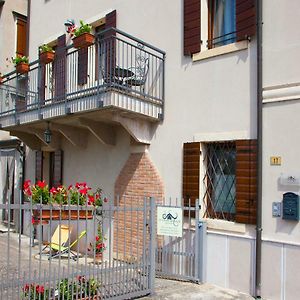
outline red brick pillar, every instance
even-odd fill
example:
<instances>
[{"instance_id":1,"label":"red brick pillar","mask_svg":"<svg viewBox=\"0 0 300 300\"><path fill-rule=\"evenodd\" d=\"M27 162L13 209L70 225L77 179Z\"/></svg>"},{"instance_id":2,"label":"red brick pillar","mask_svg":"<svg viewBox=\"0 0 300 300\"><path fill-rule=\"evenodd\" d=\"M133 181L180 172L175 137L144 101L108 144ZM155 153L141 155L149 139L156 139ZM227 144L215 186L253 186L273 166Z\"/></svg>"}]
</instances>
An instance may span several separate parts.
<instances>
[{"instance_id":1,"label":"red brick pillar","mask_svg":"<svg viewBox=\"0 0 300 300\"><path fill-rule=\"evenodd\" d=\"M148 153L132 153L125 164L118 177L115 184L115 204L118 204L120 208L125 206L130 209L131 205L134 207L143 207L145 197L153 197L156 199L156 203L162 203L163 199L163 186L162 181L153 163L150 158ZM142 211L125 212L125 215L122 211L114 214L114 254L118 253L118 258L129 260L134 260L142 255L143 243L142 245L143 231L143 213ZM118 231L117 233L116 226L118 226Z\"/></svg>"}]
</instances>

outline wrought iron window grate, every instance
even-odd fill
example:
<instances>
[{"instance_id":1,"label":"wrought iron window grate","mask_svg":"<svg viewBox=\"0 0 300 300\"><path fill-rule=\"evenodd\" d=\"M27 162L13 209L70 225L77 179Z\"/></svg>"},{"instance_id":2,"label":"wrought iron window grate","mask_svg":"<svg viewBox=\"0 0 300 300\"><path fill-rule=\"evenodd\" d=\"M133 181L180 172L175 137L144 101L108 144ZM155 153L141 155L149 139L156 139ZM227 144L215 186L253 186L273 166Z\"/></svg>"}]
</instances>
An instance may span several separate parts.
<instances>
[{"instance_id":1,"label":"wrought iron window grate","mask_svg":"<svg viewBox=\"0 0 300 300\"><path fill-rule=\"evenodd\" d=\"M210 218L214 218L226 220L234 220L235 213L236 193L236 148L234 142L214 142L210 143L206 143L204 148L204 157L205 173L203 181L205 187L203 201L205 204L205 217Z\"/></svg>"}]
</instances>

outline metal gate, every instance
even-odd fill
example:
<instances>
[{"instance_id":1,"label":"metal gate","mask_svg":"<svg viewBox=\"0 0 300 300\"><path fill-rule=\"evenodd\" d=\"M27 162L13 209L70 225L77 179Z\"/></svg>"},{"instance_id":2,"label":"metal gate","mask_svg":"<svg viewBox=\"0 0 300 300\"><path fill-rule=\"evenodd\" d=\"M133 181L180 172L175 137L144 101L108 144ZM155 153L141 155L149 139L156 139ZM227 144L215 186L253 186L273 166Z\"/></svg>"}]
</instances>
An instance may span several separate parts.
<instances>
[{"instance_id":1,"label":"metal gate","mask_svg":"<svg viewBox=\"0 0 300 300\"><path fill-rule=\"evenodd\" d=\"M187 201L186 206L182 203L178 203L177 198L175 203L170 200L169 204L159 205L157 206L163 208L162 210L165 218L171 220L178 217L171 214L170 212L175 208L179 209L182 215L182 236L157 235L156 262L156 276L165 278L199 282L204 282L205 263L204 265L206 244L205 242L206 234L206 224L199 219L199 202L197 199L194 207L191 204L191 200Z\"/></svg>"},{"instance_id":2,"label":"metal gate","mask_svg":"<svg viewBox=\"0 0 300 300\"><path fill-rule=\"evenodd\" d=\"M12 229L10 219L5 225L1 223L0 244L0 299L36 299L40 300L51 299L128 299L145 295L153 292L155 269L155 206L153 199L117 198L114 203L103 198L101 205L93 205L95 199L99 200L102 195L96 194L83 197L78 196L77 205L72 204L74 200L70 194L63 200L67 203L55 204L43 204L44 199L40 198L40 203L34 203L30 201L23 203L15 203L7 202L0 204L0 209L8 212L8 220L13 212L20 220L19 225ZM60 195L64 195L63 191L56 190Z\"/></svg>"}]
</instances>

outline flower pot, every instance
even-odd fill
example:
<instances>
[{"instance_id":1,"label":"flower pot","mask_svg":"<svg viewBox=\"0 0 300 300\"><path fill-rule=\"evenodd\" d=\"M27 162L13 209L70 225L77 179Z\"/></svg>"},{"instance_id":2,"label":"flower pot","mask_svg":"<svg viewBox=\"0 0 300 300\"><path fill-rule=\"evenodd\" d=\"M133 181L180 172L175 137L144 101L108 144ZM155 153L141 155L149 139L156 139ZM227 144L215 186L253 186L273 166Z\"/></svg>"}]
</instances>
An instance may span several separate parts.
<instances>
[{"instance_id":1,"label":"flower pot","mask_svg":"<svg viewBox=\"0 0 300 300\"><path fill-rule=\"evenodd\" d=\"M48 51L40 53L39 58L41 63L46 64L52 62L54 59L54 52L52 51Z\"/></svg>"},{"instance_id":2,"label":"flower pot","mask_svg":"<svg viewBox=\"0 0 300 300\"><path fill-rule=\"evenodd\" d=\"M93 44L95 39L94 35L93 35L89 33L83 33L83 34L79 36L74 38L73 41L73 45L74 47L79 49L80 48L84 48L89 46Z\"/></svg>"},{"instance_id":3,"label":"flower pot","mask_svg":"<svg viewBox=\"0 0 300 300\"><path fill-rule=\"evenodd\" d=\"M29 72L29 64L27 63L22 62L16 65L16 71L21 74L24 74Z\"/></svg>"},{"instance_id":4,"label":"flower pot","mask_svg":"<svg viewBox=\"0 0 300 300\"><path fill-rule=\"evenodd\" d=\"M73 211L71 207L70 208L70 215L68 210L62 211L61 214L62 219L68 220L68 219L72 220L83 219L92 219L93 217L93 211L91 210L78 210L77 212L77 208L75 205L73 208Z\"/></svg>"},{"instance_id":5,"label":"flower pot","mask_svg":"<svg viewBox=\"0 0 300 300\"><path fill-rule=\"evenodd\" d=\"M66 210L56 209L52 209L52 213L51 210L47 209L41 211L36 209L33 210L33 217L37 220L61 220L68 220L87 219L91 219L93 218L93 214L92 205L90 210L78 210L76 205L71 205L70 208L67 205Z\"/></svg>"}]
</instances>

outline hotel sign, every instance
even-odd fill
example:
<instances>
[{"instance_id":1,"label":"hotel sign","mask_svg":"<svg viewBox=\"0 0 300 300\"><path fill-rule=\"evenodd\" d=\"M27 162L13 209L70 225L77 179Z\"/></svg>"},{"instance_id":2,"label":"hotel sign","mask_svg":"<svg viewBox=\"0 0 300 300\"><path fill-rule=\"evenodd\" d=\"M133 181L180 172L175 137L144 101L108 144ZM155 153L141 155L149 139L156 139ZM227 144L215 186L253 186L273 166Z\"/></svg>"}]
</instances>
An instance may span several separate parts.
<instances>
[{"instance_id":1,"label":"hotel sign","mask_svg":"<svg viewBox=\"0 0 300 300\"><path fill-rule=\"evenodd\" d=\"M182 208L174 207L161 206L157 206L157 233L158 235L162 235L178 237L182 237L182 227L183 223L182 221L183 217L183 213Z\"/></svg>"}]
</instances>

